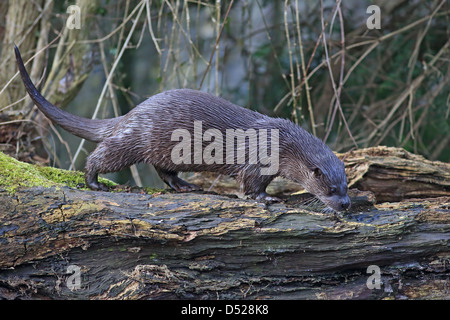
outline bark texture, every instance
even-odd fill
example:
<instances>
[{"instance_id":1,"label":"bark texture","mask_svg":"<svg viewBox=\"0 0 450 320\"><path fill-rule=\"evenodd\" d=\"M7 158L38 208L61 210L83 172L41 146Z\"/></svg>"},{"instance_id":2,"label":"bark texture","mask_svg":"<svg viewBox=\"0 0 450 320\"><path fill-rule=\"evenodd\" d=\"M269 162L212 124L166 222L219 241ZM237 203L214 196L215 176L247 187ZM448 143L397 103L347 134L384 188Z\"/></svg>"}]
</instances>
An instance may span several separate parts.
<instances>
[{"instance_id":1,"label":"bark texture","mask_svg":"<svg viewBox=\"0 0 450 320\"><path fill-rule=\"evenodd\" d=\"M8 299L50 298L55 299L79 298L84 299L242 299L247 298L270 299L315 299L448 298L450 218L450 196L408 199L398 202L375 202L371 192L352 191L355 206L344 215L336 215L305 207L293 196L278 204L268 204L205 192L181 194L170 193L148 194L137 192L95 192L63 187L19 188L14 195L0 190L0 205L3 209L0 215L0 297ZM409 161L424 161L423 168L413 180L412 165L402 167L409 173L405 175L391 153L376 163L369 159L382 157L369 152L347 155L348 169L356 168L358 161L370 163L365 176L376 175L369 183L391 181L382 174L389 168L399 173L393 178L402 189L404 176L411 181L421 181L418 176L429 175L431 185L443 184L443 191L448 192L445 179L439 179L438 174L447 164L431 163L424 160L399 157L405 164ZM370 265L380 267L380 289L369 289L374 274L366 272ZM356 180L363 186L364 176Z\"/></svg>"}]
</instances>

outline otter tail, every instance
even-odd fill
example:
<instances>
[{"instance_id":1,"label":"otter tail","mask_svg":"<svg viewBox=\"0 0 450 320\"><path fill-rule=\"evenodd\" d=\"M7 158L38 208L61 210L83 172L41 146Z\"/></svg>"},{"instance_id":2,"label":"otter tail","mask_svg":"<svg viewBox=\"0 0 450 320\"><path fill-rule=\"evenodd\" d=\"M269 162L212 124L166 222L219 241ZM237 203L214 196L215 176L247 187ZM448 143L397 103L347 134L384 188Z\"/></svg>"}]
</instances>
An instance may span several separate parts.
<instances>
[{"instance_id":1,"label":"otter tail","mask_svg":"<svg viewBox=\"0 0 450 320\"><path fill-rule=\"evenodd\" d=\"M21 75L22 80L29 95L37 107L44 113L47 118L67 131L77 136L93 142L100 142L111 133L119 118L103 119L89 119L77 116L60 109L52 104L43 97L33 84L27 72L23 62L18 48L15 46L16 61Z\"/></svg>"}]
</instances>

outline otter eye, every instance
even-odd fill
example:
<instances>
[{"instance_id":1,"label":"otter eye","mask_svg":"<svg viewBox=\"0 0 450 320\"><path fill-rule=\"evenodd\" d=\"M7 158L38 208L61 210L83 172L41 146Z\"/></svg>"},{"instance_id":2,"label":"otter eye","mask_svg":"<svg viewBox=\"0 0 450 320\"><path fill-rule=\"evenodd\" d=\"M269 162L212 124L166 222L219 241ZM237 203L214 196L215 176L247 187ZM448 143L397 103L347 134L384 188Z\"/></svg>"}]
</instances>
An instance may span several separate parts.
<instances>
[{"instance_id":1,"label":"otter eye","mask_svg":"<svg viewBox=\"0 0 450 320\"><path fill-rule=\"evenodd\" d=\"M330 190L330 194L335 194L337 191L338 190L334 187L331 187Z\"/></svg>"},{"instance_id":2,"label":"otter eye","mask_svg":"<svg viewBox=\"0 0 450 320\"><path fill-rule=\"evenodd\" d=\"M322 175L322 171L318 168L314 168L313 170L314 174L316 177L320 177Z\"/></svg>"}]
</instances>

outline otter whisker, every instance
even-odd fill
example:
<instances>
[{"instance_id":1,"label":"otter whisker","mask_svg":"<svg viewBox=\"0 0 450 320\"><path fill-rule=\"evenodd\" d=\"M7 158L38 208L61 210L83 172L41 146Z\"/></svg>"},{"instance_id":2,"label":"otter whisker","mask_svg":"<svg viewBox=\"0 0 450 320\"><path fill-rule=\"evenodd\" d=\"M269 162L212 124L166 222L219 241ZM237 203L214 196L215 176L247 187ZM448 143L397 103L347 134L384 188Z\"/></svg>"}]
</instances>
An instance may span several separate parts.
<instances>
[{"instance_id":1,"label":"otter whisker","mask_svg":"<svg viewBox=\"0 0 450 320\"><path fill-rule=\"evenodd\" d=\"M324 205L320 199L316 197L311 197L313 198L309 198L301 202L301 204L307 208L309 210L315 211L320 210L321 210Z\"/></svg>"},{"instance_id":2,"label":"otter whisker","mask_svg":"<svg viewBox=\"0 0 450 320\"><path fill-rule=\"evenodd\" d=\"M331 214L336 213L334 212L336 211L331 208L327 206L325 206L321 211L322 213L327 214Z\"/></svg>"}]
</instances>

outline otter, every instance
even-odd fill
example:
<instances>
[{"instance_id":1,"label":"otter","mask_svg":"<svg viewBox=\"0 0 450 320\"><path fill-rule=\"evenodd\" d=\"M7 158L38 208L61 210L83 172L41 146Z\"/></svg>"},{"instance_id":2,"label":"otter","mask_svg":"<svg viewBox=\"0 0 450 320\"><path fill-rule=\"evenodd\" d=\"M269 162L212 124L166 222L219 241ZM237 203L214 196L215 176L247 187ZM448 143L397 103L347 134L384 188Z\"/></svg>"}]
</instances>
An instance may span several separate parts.
<instances>
[{"instance_id":1,"label":"otter","mask_svg":"<svg viewBox=\"0 0 450 320\"><path fill-rule=\"evenodd\" d=\"M242 194L258 200L277 201L278 199L267 194L266 187L277 175L298 183L309 192L313 194L334 211L342 211L348 209L351 203L347 191L347 179L342 161L338 159L329 147L319 139L287 119L275 118L238 106L224 99L200 91L188 89L178 89L166 91L153 96L144 101L123 116L107 119L88 119L74 115L60 109L49 102L41 95L32 82L23 63L19 50L15 45L16 60L22 80L30 97L41 112L55 124L76 136L98 143L97 147L87 158L85 169L85 181L87 186L93 190L107 191L108 187L98 181L98 173L115 172L140 162L153 165L161 178L167 185L178 192L187 192L201 190L198 186L188 183L177 176L178 172L193 172L208 171L232 176L239 182ZM183 142L193 141L194 154L192 159L191 146L181 146L184 135L194 135L194 139ZM224 149L231 147L232 155L221 161L220 156ZM223 141L219 134L224 134L234 132L231 143ZM251 151L252 147L258 147L266 153ZM208 157L204 159L195 152L196 149ZM235 145L235 138L239 140L243 136L242 143ZM272 165L272 172L262 172ZM277 157L268 157L268 150ZM249 161L259 157L260 161ZM252 135L259 131L259 136Z\"/></svg>"}]
</instances>

